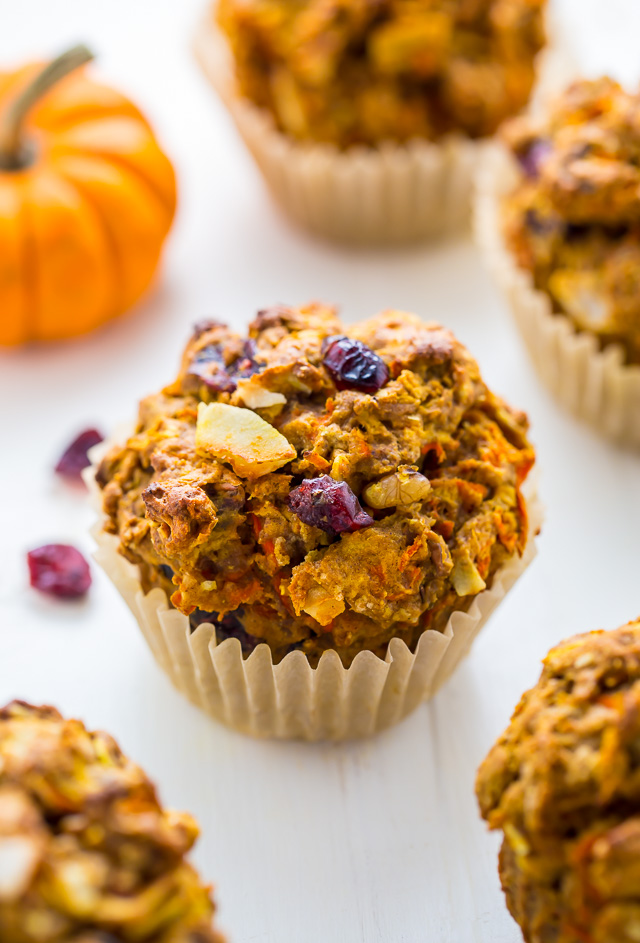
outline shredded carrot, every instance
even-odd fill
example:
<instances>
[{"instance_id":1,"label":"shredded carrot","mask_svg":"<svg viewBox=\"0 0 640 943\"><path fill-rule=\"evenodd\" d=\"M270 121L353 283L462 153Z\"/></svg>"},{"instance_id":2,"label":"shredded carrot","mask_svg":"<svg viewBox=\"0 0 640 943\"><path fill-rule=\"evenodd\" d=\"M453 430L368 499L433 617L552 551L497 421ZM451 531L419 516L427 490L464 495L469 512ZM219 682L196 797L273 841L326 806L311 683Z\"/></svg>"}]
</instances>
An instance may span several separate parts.
<instances>
[{"instance_id":1,"label":"shredded carrot","mask_svg":"<svg viewBox=\"0 0 640 943\"><path fill-rule=\"evenodd\" d=\"M421 449L421 454L425 455L432 451L436 453L437 460L439 464L446 458L446 453L441 443L435 441L425 444Z\"/></svg>"},{"instance_id":2,"label":"shredded carrot","mask_svg":"<svg viewBox=\"0 0 640 943\"><path fill-rule=\"evenodd\" d=\"M406 549L401 556L398 566L399 572L404 572L411 559L422 546L422 540L420 537L416 537L411 546Z\"/></svg>"},{"instance_id":3,"label":"shredded carrot","mask_svg":"<svg viewBox=\"0 0 640 943\"><path fill-rule=\"evenodd\" d=\"M372 575L376 577L379 582L383 583L386 578L386 574L384 568L380 563L376 565L372 566L370 571Z\"/></svg>"},{"instance_id":4,"label":"shredded carrot","mask_svg":"<svg viewBox=\"0 0 640 943\"><path fill-rule=\"evenodd\" d=\"M518 510L520 514L522 523L522 527L518 538L517 547L519 553L521 556L527 543L528 531L528 513L526 503L519 489L518 488L516 495Z\"/></svg>"},{"instance_id":5,"label":"shredded carrot","mask_svg":"<svg viewBox=\"0 0 640 943\"><path fill-rule=\"evenodd\" d=\"M455 525L453 521L447 520L441 520L434 523L433 527L433 531L443 538L445 541L450 539L454 531Z\"/></svg>"},{"instance_id":6,"label":"shredded carrot","mask_svg":"<svg viewBox=\"0 0 640 943\"><path fill-rule=\"evenodd\" d=\"M260 518L255 514L250 514L252 525L256 539L257 539L263 527L263 524Z\"/></svg>"},{"instance_id":7,"label":"shredded carrot","mask_svg":"<svg viewBox=\"0 0 640 943\"><path fill-rule=\"evenodd\" d=\"M321 471L325 471L330 467L330 463L326 459L314 452L311 451L304 454L304 458L311 464L313 465Z\"/></svg>"},{"instance_id":8,"label":"shredded carrot","mask_svg":"<svg viewBox=\"0 0 640 943\"><path fill-rule=\"evenodd\" d=\"M513 553L517 547L519 536L509 525L505 523L501 510L496 510L493 515L493 518L498 536L498 538L502 544L509 553Z\"/></svg>"}]
</instances>

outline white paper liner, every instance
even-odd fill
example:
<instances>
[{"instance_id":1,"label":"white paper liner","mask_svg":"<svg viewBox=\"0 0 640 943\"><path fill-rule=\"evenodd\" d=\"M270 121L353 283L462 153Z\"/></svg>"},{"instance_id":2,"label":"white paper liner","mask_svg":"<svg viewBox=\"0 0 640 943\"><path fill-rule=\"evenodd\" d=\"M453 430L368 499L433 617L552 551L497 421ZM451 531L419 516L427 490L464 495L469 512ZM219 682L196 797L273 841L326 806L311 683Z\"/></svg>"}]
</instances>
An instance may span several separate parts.
<instances>
[{"instance_id":1,"label":"white paper liner","mask_svg":"<svg viewBox=\"0 0 640 943\"><path fill-rule=\"evenodd\" d=\"M461 232L469 227L476 170L487 142L472 140L462 135L451 135L437 143L416 139L403 146L388 142L375 149L360 147L342 151L331 145L297 142L277 130L270 114L235 93L232 60L228 44L209 14L200 24L194 43L196 56L205 74L228 108L239 131L259 167L274 197L286 213L306 229L324 238L349 244L391 245L444 237ZM539 84L547 92L555 84L560 70L565 78L570 57L564 49L562 55L553 54L553 60L561 59L564 67L540 68L544 79ZM549 57L543 54L541 61L545 64Z\"/></svg>"},{"instance_id":2,"label":"white paper liner","mask_svg":"<svg viewBox=\"0 0 640 943\"><path fill-rule=\"evenodd\" d=\"M158 588L145 595L140 585L138 569L118 553L119 538L104 531L100 489L95 482L95 468L101 457L115 444L114 440L95 447L90 454L93 463L84 476L100 516L91 532L98 546L94 556L130 607L158 664L186 697L217 720L241 732L258 737L313 740L342 740L368 736L396 723L437 692L464 657L482 626L535 556L535 536L540 530L543 512L533 487L528 501L529 527L528 542L522 557L515 556L494 576L493 585L476 596L468 612L454 612L444 632L424 631L413 654L401 639L391 639L385 660L368 651L359 652L349 669L344 668L336 651L324 652L315 670L302 652L294 650L275 666L268 646L262 643L244 660L239 640L229 638L217 645L214 626L205 623L192 632L188 618L170 605L166 594Z\"/></svg>"},{"instance_id":3,"label":"white paper liner","mask_svg":"<svg viewBox=\"0 0 640 943\"><path fill-rule=\"evenodd\" d=\"M560 402L577 417L588 422L602 434L620 445L640 448L640 366L624 364L624 350L614 343L602 349L595 335L577 331L568 317L554 312L549 295L534 288L531 274L519 268L503 237L500 208L502 199L515 186L519 175L515 162L504 147L496 143L486 153L479 177L474 213L475 234L493 276L506 296L540 378Z\"/></svg>"}]
</instances>

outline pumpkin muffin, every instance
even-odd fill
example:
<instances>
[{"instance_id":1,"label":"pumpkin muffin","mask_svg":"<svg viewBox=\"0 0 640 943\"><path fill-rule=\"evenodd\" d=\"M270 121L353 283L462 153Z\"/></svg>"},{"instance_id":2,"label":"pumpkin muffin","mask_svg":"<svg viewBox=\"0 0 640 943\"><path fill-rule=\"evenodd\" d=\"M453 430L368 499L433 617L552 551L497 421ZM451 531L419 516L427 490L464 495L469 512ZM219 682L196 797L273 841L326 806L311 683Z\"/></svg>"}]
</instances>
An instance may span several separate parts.
<instances>
[{"instance_id":1,"label":"pumpkin muffin","mask_svg":"<svg viewBox=\"0 0 640 943\"><path fill-rule=\"evenodd\" d=\"M537 59L546 42L544 16L548 0L261 0L218 0L198 44L202 63L230 107L243 136L279 200L292 215L320 234L356 241L388 241L432 235L464 219L459 206L468 196L471 171L479 153L472 143L490 137L505 119L518 113L530 100L537 73ZM361 204L344 211L344 200L353 201L359 189ZM397 202L405 204L403 221L398 216ZM321 215L321 202L329 200L325 215ZM375 214L366 204L375 201ZM219 65L226 52L224 69Z\"/></svg>"},{"instance_id":2,"label":"pumpkin muffin","mask_svg":"<svg viewBox=\"0 0 640 943\"><path fill-rule=\"evenodd\" d=\"M640 938L640 779L638 759L640 736L640 622L636 621L611 632L595 632L573 637L549 652L538 684L524 695L508 726L479 769L476 790L482 814L492 828L504 832L498 867L510 912L520 925L527 943L630 943Z\"/></svg>"},{"instance_id":3,"label":"pumpkin muffin","mask_svg":"<svg viewBox=\"0 0 640 943\"><path fill-rule=\"evenodd\" d=\"M198 827L190 815L163 810L156 796L155 789L143 772L122 754L114 740L105 733L87 731L81 721L64 719L53 707L35 707L16 701L0 710L0 936L2 943L116 943L127 940L142 943L225 943L210 926L214 909L209 890L184 858L198 836Z\"/></svg>"},{"instance_id":4,"label":"pumpkin muffin","mask_svg":"<svg viewBox=\"0 0 640 943\"><path fill-rule=\"evenodd\" d=\"M576 330L592 332L602 346L614 342L624 347L626 363L640 363L640 123L640 92L628 93L612 79L605 78L593 81L583 81L570 86L544 121L522 118L506 127L504 137L523 170L521 179L504 204L504 224L507 241L521 267L532 273L535 287L549 296L556 311L570 318Z\"/></svg>"},{"instance_id":5,"label":"pumpkin muffin","mask_svg":"<svg viewBox=\"0 0 640 943\"><path fill-rule=\"evenodd\" d=\"M640 92L628 92L609 77L572 84L544 115L518 118L506 125L502 135L509 157L509 168L501 158L493 170L493 220L484 219L483 242L490 247L497 242L495 227L499 226L506 256L496 269L512 300L525 337L544 379L574 410L620 438L640 442L640 136ZM503 181L512 181L503 193Z\"/></svg>"},{"instance_id":6,"label":"pumpkin muffin","mask_svg":"<svg viewBox=\"0 0 640 943\"><path fill-rule=\"evenodd\" d=\"M205 621L214 624L218 641L238 637L246 654L265 641L276 664L292 651L302 651L314 667L325 650L336 651L345 667L364 649L384 658L391 638L402 639L412 652L426 629L443 632L453 612L467 609L509 560L522 553L528 538L527 507L519 489L534 461L525 419L488 390L471 355L448 331L403 312L390 311L346 329L331 306L312 304L302 308L274 307L259 312L245 339L216 321L198 325L186 348L177 381L142 402L135 435L105 456L97 471L108 531L118 536L120 552L138 567L143 591L161 587L194 627Z\"/></svg>"},{"instance_id":7,"label":"pumpkin muffin","mask_svg":"<svg viewBox=\"0 0 640 943\"><path fill-rule=\"evenodd\" d=\"M270 112L279 130L297 140L333 143L342 149L357 144L373 146L388 140L405 142L415 137L434 140L455 131L476 139L492 135L504 120L521 110L528 102L535 79L535 59L545 42L543 15L545 0L364 0L219 0L216 16L232 47L239 93Z\"/></svg>"}]
</instances>

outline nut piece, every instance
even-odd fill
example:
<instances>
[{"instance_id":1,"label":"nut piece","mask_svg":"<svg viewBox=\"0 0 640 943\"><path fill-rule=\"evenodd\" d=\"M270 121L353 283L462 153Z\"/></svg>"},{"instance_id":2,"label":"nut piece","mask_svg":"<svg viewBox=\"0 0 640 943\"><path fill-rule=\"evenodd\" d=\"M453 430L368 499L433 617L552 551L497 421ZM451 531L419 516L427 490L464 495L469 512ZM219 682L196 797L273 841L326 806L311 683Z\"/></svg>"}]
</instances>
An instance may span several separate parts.
<instances>
[{"instance_id":1,"label":"nut piece","mask_svg":"<svg viewBox=\"0 0 640 943\"><path fill-rule=\"evenodd\" d=\"M230 463L235 473L241 477L255 478L276 470L296 457L296 452L285 437L272 426L251 410L222 403L199 403L196 432L196 448L213 455L220 460Z\"/></svg>"},{"instance_id":2,"label":"nut piece","mask_svg":"<svg viewBox=\"0 0 640 943\"><path fill-rule=\"evenodd\" d=\"M474 562L469 557L463 557L456 562L451 573L451 580L458 596L476 595L487 587L484 580L481 576Z\"/></svg>"},{"instance_id":3,"label":"nut piece","mask_svg":"<svg viewBox=\"0 0 640 943\"><path fill-rule=\"evenodd\" d=\"M413 502L423 500L428 494L431 489L430 481L416 470L409 466L400 466L397 472L388 475L379 480L368 485L363 492L363 498L370 507L377 509L383 509L400 505L407 505Z\"/></svg>"},{"instance_id":4,"label":"nut piece","mask_svg":"<svg viewBox=\"0 0 640 943\"><path fill-rule=\"evenodd\" d=\"M343 599L330 594L327 589L318 584L312 587L307 594L306 601L303 611L307 613L321 625L325 626L331 623L333 619L345 610L345 605Z\"/></svg>"},{"instance_id":5,"label":"nut piece","mask_svg":"<svg viewBox=\"0 0 640 943\"><path fill-rule=\"evenodd\" d=\"M0 902L14 900L26 892L42 854L41 844L32 836L13 835L0 838Z\"/></svg>"},{"instance_id":6,"label":"nut piece","mask_svg":"<svg viewBox=\"0 0 640 943\"><path fill-rule=\"evenodd\" d=\"M266 408L286 404L286 398L282 393L274 392L263 387L255 376L250 378L244 378L238 379L236 388L237 393L244 404L251 409Z\"/></svg>"}]
</instances>

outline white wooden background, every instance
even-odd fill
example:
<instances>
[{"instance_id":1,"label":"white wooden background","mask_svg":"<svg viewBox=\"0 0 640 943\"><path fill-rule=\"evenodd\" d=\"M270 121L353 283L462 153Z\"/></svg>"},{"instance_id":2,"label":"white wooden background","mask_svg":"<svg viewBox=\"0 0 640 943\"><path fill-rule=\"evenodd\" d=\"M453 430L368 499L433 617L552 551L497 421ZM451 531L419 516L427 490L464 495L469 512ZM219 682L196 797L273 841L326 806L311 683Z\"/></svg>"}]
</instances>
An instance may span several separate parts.
<instances>
[{"instance_id":1,"label":"white wooden background","mask_svg":"<svg viewBox=\"0 0 640 943\"><path fill-rule=\"evenodd\" d=\"M82 38L97 49L102 73L133 95L151 116L181 175L181 211L169 245L163 282L136 315L94 336L65 346L0 355L0 704L14 696L49 703L112 732L157 781L166 802L195 812L203 829L195 858L206 879L216 881L221 923L234 943L515 943L520 937L502 902L495 865L497 841L478 819L473 792L475 767L506 722L521 691L536 680L541 655L562 637L595 627L614 627L640 613L639 541L640 527L640 458L618 453L560 412L537 383L503 305L470 243L392 253L346 252L316 243L291 229L272 206L225 113L210 93L190 56L190 41L202 7L194 0L0 0L0 64L46 54ZM55 480L50 468L70 436L93 423L105 429L131 416L138 398L171 378L191 322L211 314L243 326L259 306L278 301L301 302L315 297L340 302L349 321L395 305L451 326L479 358L488 383L531 414L548 514L538 558L485 630L471 655L442 693L400 726L369 742L320 746L253 742L218 726L179 698L156 668L119 596L97 569L90 597L80 605L51 603L28 588L24 555L27 548L49 541L71 541L90 551L90 515L81 495ZM558 7L586 71L607 70L634 82L640 70L640 6L636 0L563 0Z\"/></svg>"}]
</instances>

